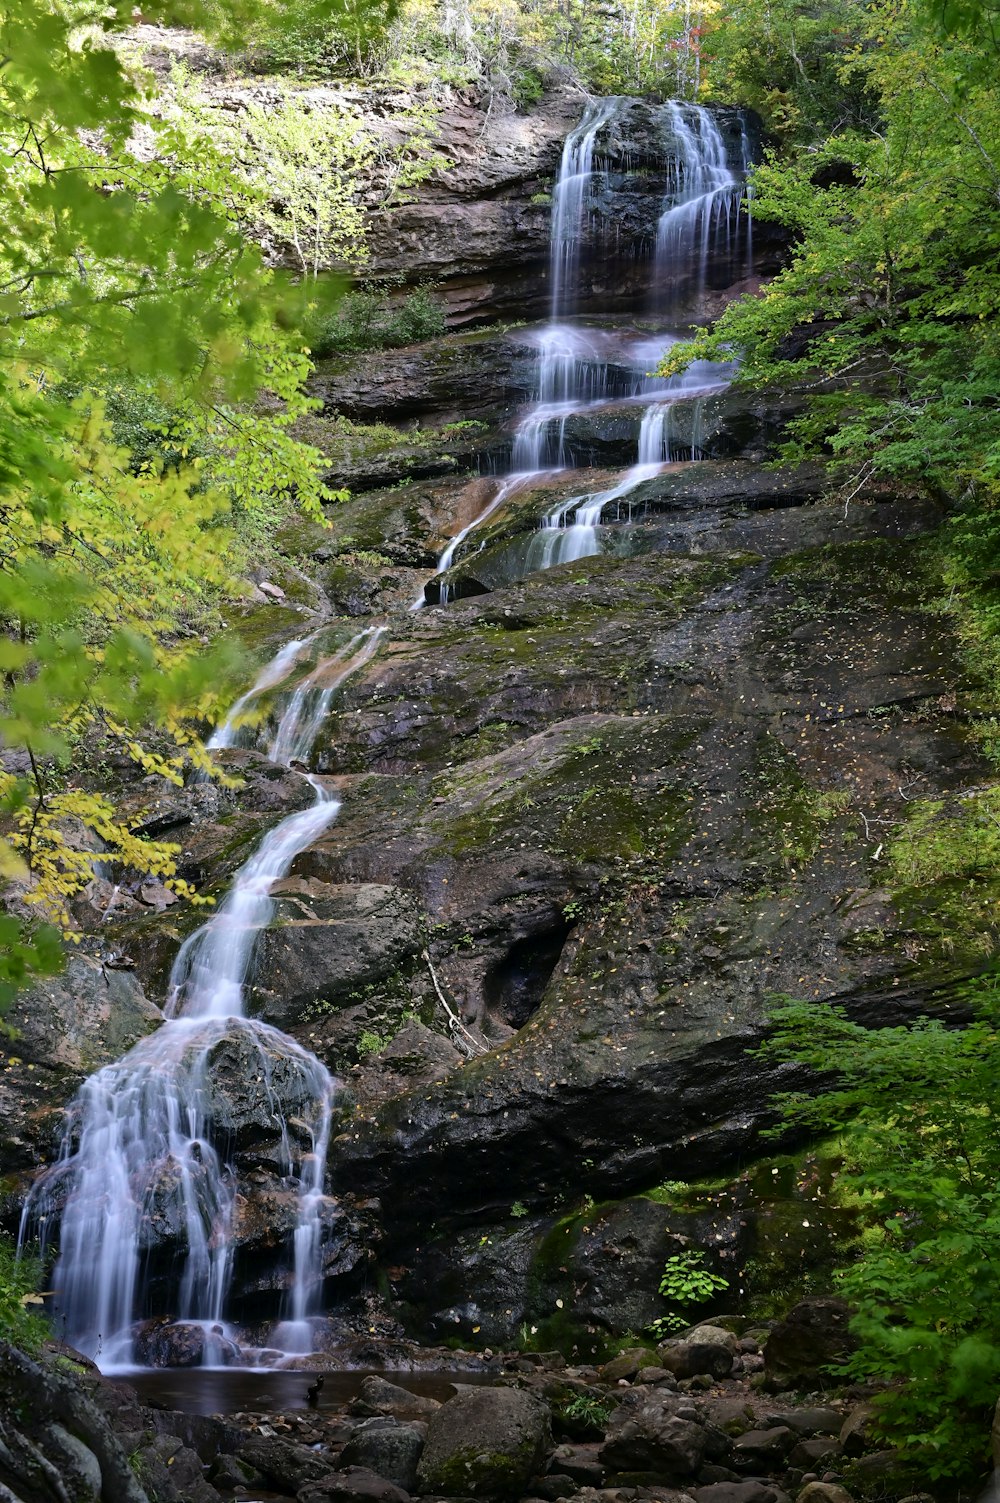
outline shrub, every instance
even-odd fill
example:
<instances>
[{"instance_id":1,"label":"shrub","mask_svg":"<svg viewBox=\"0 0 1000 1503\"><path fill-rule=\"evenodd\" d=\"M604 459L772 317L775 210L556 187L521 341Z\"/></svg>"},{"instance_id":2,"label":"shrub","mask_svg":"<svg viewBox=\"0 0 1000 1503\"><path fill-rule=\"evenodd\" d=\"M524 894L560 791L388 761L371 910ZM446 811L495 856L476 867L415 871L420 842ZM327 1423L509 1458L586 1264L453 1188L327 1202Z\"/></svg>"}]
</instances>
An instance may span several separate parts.
<instances>
[{"instance_id":1,"label":"shrub","mask_svg":"<svg viewBox=\"0 0 1000 1503\"><path fill-rule=\"evenodd\" d=\"M314 357L323 358L338 354L399 347L420 342L444 333L446 324L443 304L428 286L419 286L398 302L391 302L385 289L366 283L347 294L333 313L318 317L305 332Z\"/></svg>"}]
</instances>

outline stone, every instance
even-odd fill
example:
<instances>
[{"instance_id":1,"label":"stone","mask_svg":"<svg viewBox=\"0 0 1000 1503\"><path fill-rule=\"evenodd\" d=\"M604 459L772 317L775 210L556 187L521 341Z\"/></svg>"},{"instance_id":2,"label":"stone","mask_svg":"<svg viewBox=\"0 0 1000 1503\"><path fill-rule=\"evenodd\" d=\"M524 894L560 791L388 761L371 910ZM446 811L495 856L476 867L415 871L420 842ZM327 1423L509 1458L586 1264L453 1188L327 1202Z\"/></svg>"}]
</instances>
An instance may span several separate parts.
<instances>
[{"instance_id":1,"label":"stone","mask_svg":"<svg viewBox=\"0 0 1000 1503\"><path fill-rule=\"evenodd\" d=\"M772 1330L764 1347L765 1375L772 1386L782 1389L817 1385L831 1381L827 1368L850 1352L852 1341L849 1330L850 1308L843 1300L829 1298L811 1297L798 1302Z\"/></svg>"},{"instance_id":2,"label":"stone","mask_svg":"<svg viewBox=\"0 0 1000 1503\"><path fill-rule=\"evenodd\" d=\"M604 1481L605 1467L598 1459L597 1446L564 1444L557 1447L553 1455L550 1465L551 1470L570 1477L578 1486L600 1487Z\"/></svg>"},{"instance_id":3,"label":"stone","mask_svg":"<svg viewBox=\"0 0 1000 1503\"><path fill-rule=\"evenodd\" d=\"M277 1436L250 1435L240 1438L235 1451L237 1459L257 1470L275 1489L296 1492L307 1484L327 1479L332 1469L331 1459L304 1446Z\"/></svg>"},{"instance_id":4,"label":"stone","mask_svg":"<svg viewBox=\"0 0 1000 1503\"><path fill-rule=\"evenodd\" d=\"M776 1489L755 1480L721 1482L693 1489L692 1496L696 1503L776 1503L777 1493Z\"/></svg>"},{"instance_id":5,"label":"stone","mask_svg":"<svg viewBox=\"0 0 1000 1503\"><path fill-rule=\"evenodd\" d=\"M851 1411L837 1432L844 1454L851 1457L857 1457L875 1448L878 1444L875 1423L875 1410L872 1405L862 1404Z\"/></svg>"},{"instance_id":6,"label":"stone","mask_svg":"<svg viewBox=\"0 0 1000 1503\"><path fill-rule=\"evenodd\" d=\"M650 1354L648 1348L630 1348L623 1351L600 1368L599 1373L600 1381L609 1384L617 1384L621 1379L630 1380L638 1374L641 1368L649 1364Z\"/></svg>"},{"instance_id":7,"label":"stone","mask_svg":"<svg viewBox=\"0 0 1000 1503\"><path fill-rule=\"evenodd\" d=\"M208 1480L219 1490L227 1492L240 1488L252 1487L262 1482L262 1474L252 1466L235 1456L221 1454L209 1468Z\"/></svg>"},{"instance_id":8,"label":"stone","mask_svg":"<svg viewBox=\"0 0 1000 1503\"><path fill-rule=\"evenodd\" d=\"M636 1375L637 1383L645 1385L655 1385L661 1383L671 1384L674 1376L665 1368L661 1366L647 1366L641 1368Z\"/></svg>"},{"instance_id":9,"label":"stone","mask_svg":"<svg viewBox=\"0 0 1000 1503\"><path fill-rule=\"evenodd\" d=\"M784 1458L789 1452L796 1440L794 1432L787 1427L782 1426L761 1430L753 1430L745 1432L733 1441L733 1454L741 1462L755 1464L759 1462L774 1462Z\"/></svg>"},{"instance_id":10,"label":"stone","mask_svg":"<svg viewBox=\"0 0 1000 1503\"><path fill-rule=\"evenodd\" d=\"M533 1495L550 1503L558 1503L558 1499L572 1497L580 1491L580 1483L567 1475L549 1472L544 1477L532 1479L531 1490Z\"/></svg>"},{"instance_id":11,"label":"stone","mask_svg":"<svg viewBox=\"0 0 1000 1503\"><path fill-rule=\"evenodd\" d=\"M822 1462L828 1458L834 1458L843 1453L841 1443L834 1436L816 1436L798 1441L788 1456L789 1465L807 1471L816 1471Z\"/></svg>"},{"instance_id":12,"label":"stone","mask_svg":"<svg viewBox=\"0 0 1000 1503\"><path fill-rule=\"evenodd\" d=\"M351 1412L356 1412L357 1406L365 1405L365 1412L375 1411L384 1415L390 1415L399 1420L428 1420L441 1406L438 1400L417 1394L377 1376L369 1376L362 1380L357 1401L351 1407Z\"/></svg>"},{"instance_id":13,"label":"stone","mask_svg":"<svg viewBox=\"0 0 1000 1503\"><path fill-rule=\"evenodd\" d=\"M889 1448L861 1455L853 1461L851 1469L852 1480L856 1480L859 1490L865 1492L878 1490L890 1493L906 1490L912 1483L912 1469L908 1468L900 1451Z\"/></svg>"},{"instance_id":14,"label":"stone","mask_svg":"<svg viewBox=\"0 0 1000 1503\"><path fill-rule=\"evenodd\" d=\"M327 1474L298 1488L295 1495L299 1503L408 1503L409 1494L386 1479L366 1469L359 1467L349 1467L342 1471Z\"/></svg>"},{"instance_id":15,"label":"stone","mask_svg":"<svg viewBox=\"0 0 1000 1503\"><path fill-rule=\"evenodd\" d=\"M200 1324L154 1319L141 1324L135 1333L135 1358L141 1364L159 1368L190 1368L200 1366L204 1360L208 1337L205 1328ZM239 1346L223 1337L221 1329L214 1334L214 1341L222 1347L223 1356L237 1364L240 1359Z\"/></svg>"},{"instance_id":16,"label":"stone","mask_svg":"<svg viewBox=\"0 0 1000 1503\"><path fill-rule=\"evenodd\" d=\"M152 1443L141 1447L135 1456L135 1468L147 1492L161 1503L221 1503L219 1492L205 1480L203 1464L195 1451L183 1446L176 1436L158 1436Z\"/></svg>"},{"instance_id":17,"label":"stone","mask_svg":"<svg viewBox=\"0 0 1000 1503\"><path fill-rule=\"evenodd\" d=\"M690 1412L689 1401L659 1389L633 1389L625 1395L622 1402L609 1418L605 1442L599 1452L599 1459L608 1469L618 1471L661 1471L671 1480L695 1476L705 1457L708 1441L704 1427L693 1419L681 1416Z\"/></svg>"},{"instance_id":18,"label":"stone","mask_svg":"<svg viewBox=\"0 0 1000 1503\"><path fill-rule=\"evenodd\" d=\"M720 1328L704 1325L686 1334L683 1338L662 1343L657 1349L661 1364L679 1379L688 1379L705 1374L717 1378L725 1377L732 1371L737 1345L736 1339L731 1333Z\"/></svg>"},{"instance_id":19,"label":"stone","mask_svg":"<svg viewBox=\"0 0 1000 1503\"><path fill-rule=\"evenodd\" d=\"M768 1424L786 1426L805 1438L818 1434L842 1437L841 1432L845 1419L843 1410L827 1407L805 1407L771 1412L766 1417Z\"/></svg>"},{"instance_id":20,"label":"stone","mask_svg":"<svg viewBox=\"0 0 1000 1503\"><path fill-rule=\"evenodd\" d=\"M549 1408L528 1392L506 1388L469 1388L445 1404L430 1418L425 1446L418 1468L419 1492L501 1500L516 1498L524 1491L530 1478L541 1470L551 1447Z\"/></svg>"},{"instance_id":21,"label":"stone","mask_svg":"<svg viewBox=\"0 0 1000 1503\"><path fill-rule=\"evenodd\" d=\"M370 1419L354 1429L339 1458L339 1467L361 1467L385 1479L406 1492L416 1491L418 1463L425 1444L421 1426L404 1424L392 1417Z\"/></svg>"},{"instance_id":22,"label":"stone","mask_svg":"<svg viewBox=\"0 0 1000 1503\"><path fill-rule=\"evenodd\" d=\"M854 1503L851 1495L841 1486L837 1484L814 1481L805 1485L797 1495L795 1503Z\"/></svg>"}]
</instances>

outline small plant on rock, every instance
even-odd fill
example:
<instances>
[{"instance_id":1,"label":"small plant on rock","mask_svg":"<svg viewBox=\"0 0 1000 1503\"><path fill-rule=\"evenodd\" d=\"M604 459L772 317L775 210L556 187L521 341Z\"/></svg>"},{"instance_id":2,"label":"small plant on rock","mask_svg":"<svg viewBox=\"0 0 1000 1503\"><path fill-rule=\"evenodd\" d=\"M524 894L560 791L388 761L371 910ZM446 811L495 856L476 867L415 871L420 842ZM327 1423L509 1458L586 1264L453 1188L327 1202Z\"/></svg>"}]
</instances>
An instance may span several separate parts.
<instances>
[{"instance_id":1,"label":"small plant on rock","mask_svg":"<svg viewBox=\"0 0 1000 1503\"><path fill-rule=\"evenodd\" d=\"M702 1303L729 1287L729 1281L720 1275L713 1273L706 1265L705 1253L698 1251L686 1251L667 1258L659 1286L659 1292L674 1303L684 1306ZM674 1312L651 1323L648 1329L657 1338L682 1329L691 1322L681 1314Z\"/></svg>"}]
</instances>

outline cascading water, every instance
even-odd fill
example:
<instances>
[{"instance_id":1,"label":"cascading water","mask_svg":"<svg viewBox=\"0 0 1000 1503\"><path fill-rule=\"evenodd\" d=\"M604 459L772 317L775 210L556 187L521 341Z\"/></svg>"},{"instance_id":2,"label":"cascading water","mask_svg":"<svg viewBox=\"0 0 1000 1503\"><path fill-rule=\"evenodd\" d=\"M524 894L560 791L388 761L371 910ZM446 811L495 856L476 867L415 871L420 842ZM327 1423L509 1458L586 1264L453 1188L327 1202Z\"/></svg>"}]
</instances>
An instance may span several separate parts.
<instances>
[{"instance_id":1,"label":"cascading water","mask_svg":"<svg viewBox=\"0 0 1000 1503\"><path fill-rule=\"evenodd\" d=\"M271 1337L281 1353L308 1353L322 1279L326 1161L335 1083L319 1060L278 1030L245 1016L246 985L258 936L274 915L273 886L335 819L339 806L321 780L303 771L315 801L275 826L241 870L212 918L184 943L173 966L166 1022L121 1060L90 1077L71 1107L59 1162L38 1181L25 1209L21 1234L60 1235L54 1299L68 1340L109 1367L134 1361L137 1321L155 1312L149 1286L155 1244L175 1249L174 1265L158 1286L171 1289L174 1321L196 1332L206 1364L244 1358L225 1320L239 1241L240 1196L217 1066L235 1051L241 1080L258 1092L276 1136L270 1157L295 1203L285 1304ZM613 119L619 100L592 101L566 143L555 189L550 258L551 322L538 333L535 398L516 429L510 472L479 516L452 539L439 557L437 574L446 574L471 534L520 489L573 463L566 425L574 415L616 400L643 406L635 463L616 484L566 498L548 511L528 547L527 569L542 569L601 551L601 520L613 505L630 521L632 493L669 461L701 457L697 402L726 385L727 369L703 365L669 381L647 375L671 337L665 330L641 336L572 321L600 133ZM745 162L730 165L712 117L696 106L664 106L677 148L669 199L657 231L656 281L669 281L670 258L680 257L702 287L715 237L731 248ZM302 679L291 695L267 751L271 759L301 770L339 684L373 654L386 626L372 627ZM289 677L312 639L286 643L233 708L208 745L221 750L238 745L258 700ZM289 1077L294 1077L295 1115L282 1109ZM443 578L438 598L447 603L451 587ZM689 421L676 421L682 403Z\"/></svg>"},{"instance_id":2,"label":"cascading water","mask_svg":"<svg viewBox=\"0 0 1000 1503\"><path fill-rule=\"evenodd\" d=\"M151 1216L169 1222L182 1264L178 1285L176 1320L202 1330L201 1360L209 1365L239 1355L223 1319L233 1263L237 1184L235 1171L218 1147L220 1107L212 1068L220 1051L237 1044L272 1103L280 1172L294 1187L298 1201L286 1319L275 1329L275 1340L288 1354L311 1351L310 1323L322 1281L321 1254L325 1167L335 1083L321 1062L279 1030L245 1017L245 986L257 937L274 914L271 887L335 818L340 805L318 778L306 774L316 801L274 827L239 873L213 917L184 943L174 962L165 1024L117 1062L89 1077L70 1109L59 1161L34 1187L22 1219L22 1238L37 1226L44 1239L59 1223L59 1256L53 1277L56 1311L71 1343L109 1368L133 1361L135 1322L142 1314L141 1268L147 1248L146 1223ZM269 758L290 765L307 757L338 686L372 656L386 627L363 631L297 685L268 748ZM284 646L234 708L217 735L226 742L248 701L285 677L304 642ZM296 1100L309 1104L298 1110L294 1127L283 1116L270 1079L276 1061L297 1079Z\"/></svg>"},{"instance_id":3,"label":"cascading water","mask_svg":"<svg viewBox=\"0 0 1000 1503\"><path fill-rule=\"evenodd\" d=\"M550 249L551 320L554 324L566 309L567 293L570 303L575 294L583 233L592 181L594 157L598 134L613 118L619 102L615 97L589 100L580 124L567 136L553 193L553 208Z\"/></svg>"},{"instance_id":4,"label":"cascading water","mask_svg":"<svg viewBox=\"0 0 1000 1503\"><path fill-rule=\"evenodd\" d=\"M216 730L206 744L209 750L230 749L238 744L244 718L254 702L263 694L280 683L290 672L295 662L310 640L310 638L290 640L262 669L250 689L235 702L223 722Z\"/></svg>"},{"instance_id":5,"label":"cascading water","mask_svg":"<svg viewBox=\"0 0 1000 1503\"><path fill-rule=\"evenodd\" d=\"M663 463L701 457L701 402L706 395L726 388L728 368L700 363L680 377L663 380L648 376L642 366L653 363L673 336L662 335L648 351L649 340L636 339L631 355L641 360L627 395L635 401L652 401L641 421L636 464L612 487L571 497L547 512L525 558L526 570L543 569L600 552L601 515L654 475ZM676 146L669 160L669 204L658 224L653 284L670 281L677 266L693 267L698 290L705 285L709 251L722 236L729 252L741 207L747 160L747 138L742 131L739 176L730 167L722 136L707 109L670 102L663 107ZM514 469L540 468L545 455L561 467L567 464L565 433L571 414L605 403L621 393L610 390L609 363L594 360L594 332L554 323L540 337L538 399L520 424L514 442ZM557 184L554 200L551 260L554 319L565 310L573 289L569 279L579 268L579 250L598 134L612 117L616 101L608 109L590 106L564 151L561 171L573 172L571 193ZM688 440L683 443L674 435L674 406L695 399Z\"/></svg>"},{"instance_id":6,"label":"cascading water","mask_svg":"<svg viewBox=\"0 0 1000 1503\"><path fill-rule=\"evenodd\" d=\"M732 255L741 211L746 205L745 175L748 162L748 146L745 128L741 133L741 161L730 163L722 136L712 114L702 106L669 101L663 107L664 121L674 144L667 201L657 228L653 295L662 302L664 288L671 301L676 303L675 280L682 269L688 293L700 294L705 289L710 250L720 248L728 258Z\"/></svg>"},{"instance_id":7,"label":"cascading water","mask_svg":"<svg viewBox=\"0 0 1000 1503\"><path fill-rule=\"evenodd\" d=\"M453 539L437 563L439 575L450 568L468 536L519 489L573 466L566 426L573 417L617 401L636 402L646 407L640 428L636 464L614 486L574 495L548 510L522 561L525 572L543 569L601 552L601 515L651 477L665 463L702 457L701 404L706 396L726 389L729 367L700 362L678 377L666 379L647 374L676 335L617 336L611 331L572 322L600 137L623 102L610 98L590 101L579 124L567 137L554 190L549 262L550 322L535 334L536 370L534 397L515 428L509 473L482 514ZM748 148L746 132L742 129L739 161L730 165L723 138L711 114L702 107L669 102L661 109L672 146L667 162L667 205L657 227L653 283L673 285L678 267L702 289L710 252L721 239L731 252L744 198ZM674 408L683 403L687 432L683 438ZM440 602L449 600L450 588L446 581L440 587Z\"/></svg>"}]
</instances>

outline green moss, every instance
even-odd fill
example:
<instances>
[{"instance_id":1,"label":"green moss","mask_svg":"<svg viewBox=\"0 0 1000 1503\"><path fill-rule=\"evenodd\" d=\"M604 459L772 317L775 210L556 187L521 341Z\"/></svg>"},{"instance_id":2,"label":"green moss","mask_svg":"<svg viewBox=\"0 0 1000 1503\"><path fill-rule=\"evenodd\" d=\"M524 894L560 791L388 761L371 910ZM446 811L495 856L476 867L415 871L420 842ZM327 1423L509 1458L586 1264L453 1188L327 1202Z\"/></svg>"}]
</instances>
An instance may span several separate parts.
<instances>
[{"instance_id":1,"label":"green moss","mask_svg":"<svg viewBox=\"0 0 1000 1503\"><path fill-rule=\"evenodd\" d=\"M851 795L844 791L822 791L809 786L793 756L771 734L764 734L758 743L754 765L742 789L749 806L747 822L751 835L751 850L788 868L800 867L815 852L825 830L850 804Z\"/></svg>"},{"instance_id":2,"label":"green moss","mask_svg":"<svg viewBox=\"0 0 1000 1503\"><path fill-rule=\"evenodd\" d=\"M887 843L886 857L893 882L893 895L902 928L910 935L910 958L923 964L972 964L996 953L1000 904L1000 785L993 784L950 799L912 801L904 818Z\"/></svg>"},{"instance_id":3,"label":"green moss","mask_svg":"<svg viewBox=\"0 0 1000 1503\"><path fill-rule=\"evenodd\" d=\"M303 618L298 611L289 606L266 605L246 610L245 614L234 617L231 621L227 635L236 640L243 649L258 656L261 664L272 654L282 642L301 632Z\"/></svg>"},{"instance_id":4,"label":"green moss","mask_svg":"<svg viewBox=\"0 0 1000 1503\"><path fill-rule=\"evenodd\" d=\"M456 1450L446 1461L435 1468L429 1481L435 1491L449 1497L486 1497L492 1499L518 1498L523 1490L526 1471L534 1458L534 1445L528 1439L512 1454L485 1452L474 1443Z\"/></svg>"},{"instance_id":5,"label":"green moss","mask_svg":"<svg viewBox=\"0 0 1000 1503\"><path fill-rule=\"evenodd\" d=\"M782 1155L760 1161L735 1179L707 1179L690 1183L666 1182L647 1191L647 1197L676 1209L679 1215L707 1216L724 1221L745 1217L748 1227L746 1254L739 1268L730 1274L730 1292L742 1314L763 1318L779 1314L800 1298L813 1294L829 1294L833 1270L842 1264L859 1237L858 1206L840 1187L837 1174L843 1162L833 1142L801 1153Z\"/></svg>"},{"instance_id":6,"label":"green moss","mask_svg":"<svg viewBox=\"0 0 1000 1503\"><path fill-rule=\"evenodd\" d=\"M941 563L938 546L933 538L922 537L914 539L870 539L828 545L791 554L775 562L772 568L774 577L801 584L839 583L851 586L852 605L859 607L925 608L937 599L942 589Z\"/></svg>"},{"instance_id":7,"label":"green moss","mask_svg":"<svg viewBox=\"0 0 1000 1503\"><path fill-rule=\"evenodd\" d=\"M442 814L431 826L453 853L515 847L530 837L532 845L584 861L604 862L616 858L627 860L655 853L663 858L680 848L691 794L670 766L697 733L691 723L645 718L633 723L609 725L572 747L543 773L534 764L514 770L510 779L497 781L495 773L478 770L441 780L434 787L446 790L447 806L460 805L479 795L476 805L457 815Z\"/></svg>"}]
</instances>

